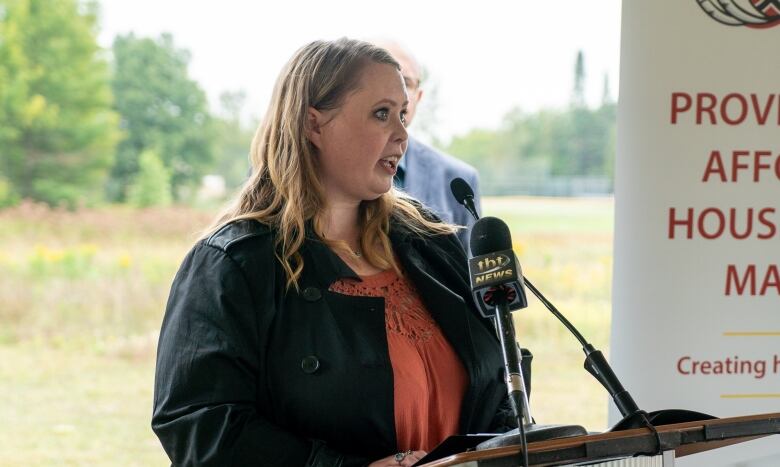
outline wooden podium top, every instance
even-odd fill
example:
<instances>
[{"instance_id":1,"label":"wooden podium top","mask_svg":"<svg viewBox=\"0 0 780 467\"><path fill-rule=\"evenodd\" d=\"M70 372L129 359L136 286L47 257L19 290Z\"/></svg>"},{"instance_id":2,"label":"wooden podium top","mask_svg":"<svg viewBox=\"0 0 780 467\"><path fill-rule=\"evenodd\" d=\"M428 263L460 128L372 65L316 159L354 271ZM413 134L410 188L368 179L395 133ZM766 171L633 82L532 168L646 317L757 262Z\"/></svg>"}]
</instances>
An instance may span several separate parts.
<instances>
[{"instance_id":1,"label":"wooden podium top","mask_svg":"<svg viewBox=\"0 0 780 467\"><path fill-rule=\"evenodd\" d=\"M780 434L780 413L764 414L655 426L661 442L660 451L674 450L677 457L698 453L774 434ZM528 443L529 465L538 466L548 466L644 454L653 455L659 451L656 435L648 427L622 431ZM424 464L424 467L438 467L453 466L469 462L476 462L480 465L505 465L499 460L517 458L520 452L520 446L509 446L499 448L465 452Z\"/></svg>"}]
</instances>

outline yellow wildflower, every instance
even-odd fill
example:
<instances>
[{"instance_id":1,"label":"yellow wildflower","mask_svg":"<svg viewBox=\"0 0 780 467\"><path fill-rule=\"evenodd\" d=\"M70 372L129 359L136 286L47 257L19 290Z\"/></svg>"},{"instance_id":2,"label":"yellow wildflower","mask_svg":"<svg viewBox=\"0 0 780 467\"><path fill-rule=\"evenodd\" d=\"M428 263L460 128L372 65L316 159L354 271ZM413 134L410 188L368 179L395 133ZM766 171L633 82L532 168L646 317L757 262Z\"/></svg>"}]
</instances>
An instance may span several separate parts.
<instances>
[{"instance_id":1,"label":"yellow wildflower","mask_svg":"<svg viewBox=\"0 0 780 467\"><path fill-rule=\"evenodd\" d=\"M88 243L90 244L81 244L78 248L80 254L87 257L91 257L95 255L99 247L95 244Z\"/></svg>"},{"instance_id":2,"label":"yellow wildflower","mask_svg":"<svg viewBox=\"0 0 780 467\"><path fill-rule=\"evenodd\" d=\"M128 269L132 264L132 257L127 253L121 253L118 259L118 264L120 268L124 269Z\"/></svg>"},{"instance_id":3,"label":"yellow wildflower","mask_svg":"<svg viewBox=\"0 0 780 467\"><path fill-rule=\"evenodd\" d=\"M44 253L43 258L48 262L53 263L57 263L62 261L65 255L64 251L57 249L47 249Z\"/></svg>"}]
</instances>

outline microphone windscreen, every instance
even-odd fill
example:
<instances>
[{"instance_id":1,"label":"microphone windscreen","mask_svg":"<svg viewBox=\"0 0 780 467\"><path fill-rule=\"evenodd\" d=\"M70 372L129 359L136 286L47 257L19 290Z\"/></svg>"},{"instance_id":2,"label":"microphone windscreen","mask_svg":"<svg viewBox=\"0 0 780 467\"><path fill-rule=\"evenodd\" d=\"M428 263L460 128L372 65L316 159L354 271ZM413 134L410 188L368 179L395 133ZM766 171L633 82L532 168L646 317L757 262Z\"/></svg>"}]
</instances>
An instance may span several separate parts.
<instances>
[{"instance_id":1,"label":"microphone windscreen","mask_svg":"<svg viewBox=\"0 0 780 467\"><path fill-rule=\"evenodd\" d=\"M450 184L451 191L454 197L459 204L464 204L466 198L469 197L474 198L474 193L472 189L466 181L459 177L452 180Z\"/></svg>"},{"instance_id":2,"label":"microphone windscreen","mask_svg":"<svg viewBox=\"0 0 780 467\"><path fill-rule=\"evenodd\" d=\"M472 256L478 256L490 253L504 250L508 250L512 248L511 234L507 225L500 219L493 217L483 217L474 224L471 231L470 242L469 244Z\"/></svg>"}]
</instances>

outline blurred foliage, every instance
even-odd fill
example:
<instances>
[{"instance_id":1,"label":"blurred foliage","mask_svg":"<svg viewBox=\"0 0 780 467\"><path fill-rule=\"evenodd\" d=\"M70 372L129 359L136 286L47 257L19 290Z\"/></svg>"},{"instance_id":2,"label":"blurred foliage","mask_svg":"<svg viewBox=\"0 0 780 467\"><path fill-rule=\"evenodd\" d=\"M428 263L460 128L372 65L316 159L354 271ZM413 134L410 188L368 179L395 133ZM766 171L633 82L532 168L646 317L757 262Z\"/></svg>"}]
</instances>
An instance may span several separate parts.
<instances>
[{"instance_id":1,"label":"blurred foliage","mask_svg":"<svg viewBox=\"0 0 780 467\"><path fill-rule=\"evenodd\" d=\"M112 169L108 193L110 200L125 201L133 179L140 169L139 159L144 150L155 149L171 174L171 186L174 197L187 199L200 182L202 175L208 173L213 160L214 132L205 94L198 84L188 76L189 52L176 47L172 35L162 34L159 39L138 38L130 34L117 37L113 42L114 74L112 83L116 110L121 116L121 128L125 135L117 150L116 162Z\"/></svg>"},{"instance_id":2,"label":"blurred foliage","mask_svg":"<svg viewBox=\"0 0 780 467\"><path fill-rule=\"evenodd\" d=\"M127 466L168 465L165 454L150 428L156 343L173 275L200 232L211 221L213 213L180 206L139 209L124 205L70 211L24 200L18 206L0 211L0 390L11 402L0 405L0 419L8 428L0 438L0 465L48 466L52 465ZM484 214L503 217L511 228L515 249L525 272L596 347L606 351L609 345L613 206L611 199L487 198L483 200ZM605 427L607 402L603 389L582 367L582 353L576 342L538 301L529 296L529 307L514 314L519 342L534 351L532 401L535 418L541 423L576 423L595 430Z\"/></svg>"},{"instance_id":3,"label":"blurred foliage","mask_svg":"<svg viewBox=\"0 0 780 467\"><path fill-rule=\"evenodd\" d=\"M146 150L140 155L139 166L139 171L135 177L133 183L129 188L128 201L137 207L166 206L170 204L172 200L171 191L170 175L160 158L154 150Z\"/></svg>"},{"instance_id":4,"label":"blurred foliage","mask_svg":"<svg viewBox=\"0 0 780 467\"><path fill-rule=\"evenodd\" d=\"M0 24L0 168L7 181L5 203L22 196L46 202L51 205L62 204L72 207L91 203L100 197L119 134L116 129L118 117L111 109L111 97L108 66L96 41L96 4L73 0L0 0L1 19Z\"/></svg>"},{"instance_id":5,"label":"blurred foliage","mask_svg":"<svg viewBox=\"0 0 780 467\"><path fill-rule=\"evenodd\" d=\"M172 36L166 33L155 39L138 37L132 34L115 37L111 51L102 51L96 44L97 3L74 0L0 0L0 207L11 206L26 198L69 207L99 204L102 200L146 206L170 203L210 203L235 190L247 179L252 136L258 123L245 117L246 94L241 90L221 93L219 111L210 111L204 90L189 75L190 52L177 46ZM570 105L565 109L545 109L529 114L517 108L507 113L498 129L476 129L455 138L444 149L474 166L480 171L482 192L486 195L522 194L570 196L611 193L615 150L616 106L605 77L603 102L595 109L585 104L585 58L580 51L575 62ZM415 132L441 147L431 131L437 104L437 82L429 81ZM213 191L202 199L204 175L217 174L224 179L227 193ZM152 150L158 159L142 161ZM112 68L104 57L112 57Z\"/></svg>"},{"instance_id":6,"label":"blurred foliage","mask_svg":"<svg viewBox=\"0 0 780 467\"><path fill-rule=\"evenodd\" d=\"M257 125L256 121L246 125L241 118L246 102L246 93L241 91L223 92L220 96L222 112L221 118L215 119L215 151L214 172L224 177L227 188L231 190L237 188L246 181L250 168L249 156L251 144Z\"/></svg>"},{"instance_id":7,"label":"blurred foliage","mask_svg":"<svg viewBox=\"0 0 780 467\"><path fill-rule=\"evenodd\" d=\"M499 129L475 129L464 135L453 138L445 150L476 167L480 173L482 191L487 195L514 193L545 195L605 194L611 192L615 152L616 104L609 94L608 82L605 77L603 98L598 108L593 109L586 107L584 95L585 81L584 56L579 51L574 68L574 85L569 107L562 110L545 109L534 113L525 113L518 108L508 112ZM581 188L569 183L580 178L583 182Z\"/></svg>"},{"instance_id":8,"label":"blurred foliage","mask_svg":"<svg viewBox=\"0 0 780 467\"><path fill-rule=\"evenodd\" d=\"M3 208L15 205L19 200L18 195L14 192L11 184L6 177L0 176L0 209Z\"/></svg>"},{"instance_id":9,"label":"blurred foliage","mask_svg":"<svg viewBox=\"0 0 780 467\"><path fill-rule=\"evenodd\" d=\"M179 262L213 214L179 207L137 209L126 206L99 207L70 211L24 200L17 206L0 211L0 393L9 400L0 407L0 466L157 466L170 464L148 424L151 414L155 348L165 300Z\"/></svg>"}]
</instances>

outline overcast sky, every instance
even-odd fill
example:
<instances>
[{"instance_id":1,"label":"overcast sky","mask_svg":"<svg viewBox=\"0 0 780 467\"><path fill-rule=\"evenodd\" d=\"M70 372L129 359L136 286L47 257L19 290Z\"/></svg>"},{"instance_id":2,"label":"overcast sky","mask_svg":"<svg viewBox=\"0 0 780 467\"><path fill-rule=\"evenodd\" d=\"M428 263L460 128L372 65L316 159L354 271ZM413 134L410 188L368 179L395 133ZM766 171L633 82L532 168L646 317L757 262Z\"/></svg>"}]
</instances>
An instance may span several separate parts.
<instances>
[{"instance_id":1,"label":"overcast sky","mask_svg":"<svg viewBox=\"0 0 780 467\"><path fill-rule=\"evenodd\" d=\"M507 111L517 106L531 112L543 107L564 107L571 95L574 59L579 48L585 52L588 101L595 104L600 100L604 75L608 73L613 96L617 97L619 64L620 0L580 1L483 0L467 2L415 1L402 0L375 2L364 0L299 1L183 0L102 0L100 43L109 48L115 36L133 31L138 35L156 37L162 32L172 32L177 45L192 52L190 73L208 93L213 108L217 110L219 94L224 91L244 90L248 95L248 112L258 116L264 114L274 81L281 67L297 48L314 39L391 37L398 39L410 48L430 73L430 85L437 89L437 135L445 139L475 127L496 127Z\"/></svg>"}]
</instances>

